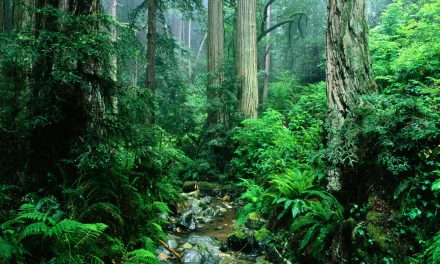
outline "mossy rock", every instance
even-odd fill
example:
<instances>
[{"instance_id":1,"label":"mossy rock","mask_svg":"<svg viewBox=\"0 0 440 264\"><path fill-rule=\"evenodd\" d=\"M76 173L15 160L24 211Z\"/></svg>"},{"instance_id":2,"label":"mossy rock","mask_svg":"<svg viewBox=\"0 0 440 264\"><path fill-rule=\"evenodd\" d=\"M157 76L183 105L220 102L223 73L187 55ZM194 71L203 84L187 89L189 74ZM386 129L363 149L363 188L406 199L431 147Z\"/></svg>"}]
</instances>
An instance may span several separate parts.
<instances>
[{"instance_id":1,"label":"mossy rock","mask_svg":"<svg viewBox=\"0 0 440 264\"><path fill-rule=\"evenodd\" d=\"M261 246L265 246L270 242L271 238L271 232L265 228L261 228L260 230L255 231L253 235L256 242Z\"/></svg>"},{"instance_id":2,"label":"mossy rock","mask_svg":"<svg viewBox=\"0 0 440 264\"><path fill-rule=\"evenodd\" d=\"M220 184L208 182L192 181L185 181L183 185L183 191L187 193L192 192L198 189L199 190L204 194L207 195L216 195L220 193L222 189Z\"/></svg>"},{"instance_id":3,"label":"mossy rock","mask_svg":"<svg viewBox=\"0 0 440 264\"><path fill-rule=\"evenodd\" d=\"M252 232L248 231L250 230L237 229L232 233L228 236L227 243L227 248L230 250L234 251L238 251L246 253L251 253L255 251L255 250L258 246L253 236Z\"/></svg>"},{"instance_id":4,"label":"mossy rock","mask_svg":"<svg viewBox=\"0 0 440 264\"><path fill-rule=\"evenodd\" d=\"M263 227L265 223L265 220L261 217L260 213L256 212L252 212L248 214L248 215L245 222L245 227L246 227L253 230L257 230Z\"/></svg>"}]
</instances>

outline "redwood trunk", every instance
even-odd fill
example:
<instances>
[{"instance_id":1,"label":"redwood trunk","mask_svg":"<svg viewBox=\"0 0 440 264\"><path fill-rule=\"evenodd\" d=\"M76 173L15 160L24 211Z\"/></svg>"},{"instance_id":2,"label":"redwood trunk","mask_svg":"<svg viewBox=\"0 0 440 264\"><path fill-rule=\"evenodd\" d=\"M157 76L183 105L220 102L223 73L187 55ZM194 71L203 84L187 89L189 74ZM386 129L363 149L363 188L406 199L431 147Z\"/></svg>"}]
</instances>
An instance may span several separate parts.
<instances>
[{"instance_id":1,"label":"redwood trunk","mask_svg":"<svg viewBox=\"0 0 440 264\"><path fill-rule=\"evenodd\" d=\"M207 97L209 105L208 110L208 125L213 126L216 124L224 122L222 107L222 86L224 75L222 68L224 61L224 37L223 4L223 0L210 0L208 6L208 63L209 81L207 93Z\"/></svg>"},{"instance_id":2,"label":"redwood trunk","mask_svg":"<svg viewBox=\"0 0 440 264\"><path fill-rule=\"evenodd\" d=\"M240 109L246 118L256 119L258 116L258 91L257 68L257 54L256 21L256 0L238 0L237 15L237 72L239 84L239 95Z\"/></svg>"},{"instance_id":3,"label":"redwood trunk","mask_svg":"<svg viewBox=\"0 0 440 264\"><path fill-rule=\"evenodd\" d=\"M368 47L368 26L365 17L365 0L328 0L328 18L327 41L326 52L327 50L327 60L326 64L327 72L327 94L329 105L329 147L335 149L343 149L352 148L341 135L341 130L346 120L354 117L354 111L360 104L363 96L378 91L373 76ZM341 188L339 177L340 171L337 164L333 164L336 168L329 173L329 189L333 190L337 190ZM355 149L350 149L351 153L355 153Z\"/></svg>"}]
</instances>

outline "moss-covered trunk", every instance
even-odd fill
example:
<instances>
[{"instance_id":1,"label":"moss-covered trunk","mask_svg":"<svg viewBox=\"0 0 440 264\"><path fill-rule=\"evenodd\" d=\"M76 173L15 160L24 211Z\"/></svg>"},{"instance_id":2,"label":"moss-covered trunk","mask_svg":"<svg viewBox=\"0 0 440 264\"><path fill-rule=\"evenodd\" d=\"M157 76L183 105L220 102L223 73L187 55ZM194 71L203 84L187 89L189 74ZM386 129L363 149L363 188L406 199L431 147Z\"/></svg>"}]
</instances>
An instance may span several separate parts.
<instances>
[{"instance_id":1,"label":"moss-covered trunk","mask_svg":"<svg viewBox=\"0 0 440 264\"><path fill-rule=\"evenodd\" d=\"M343 149L349 152L354 152L354 149L346 150L351 147L350 142L341 137L341 131L347 119L354 117L354 111L360 104L363 96L377 91L371 67L371 62L368 47L368 27L365 17L365 0L328 0L328 18L327 41L326 49L327 53L327 60L326 64L327 72L327 94L329 105L329 135L329 148L335 149ZM339 174L338 164L335 164L335 169L331 171L329 179L330 180L329 189L340 189ZM337 161L333 160L332 162L337 163Z\"/></svg>"}]
</instances>

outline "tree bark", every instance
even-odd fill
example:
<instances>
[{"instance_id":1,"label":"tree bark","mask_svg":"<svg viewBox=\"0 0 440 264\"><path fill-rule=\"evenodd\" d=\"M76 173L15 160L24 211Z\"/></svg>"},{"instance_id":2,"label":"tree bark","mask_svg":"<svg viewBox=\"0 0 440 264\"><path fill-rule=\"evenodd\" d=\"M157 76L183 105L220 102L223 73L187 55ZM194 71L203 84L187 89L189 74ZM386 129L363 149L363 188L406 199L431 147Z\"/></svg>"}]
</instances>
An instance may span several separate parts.
<instances>
[{"instance_id":1,"label":"tree bark","mask_svg":"<svg viewBox=\"0 0 440 264\"><path fill-rule=\"evenodd\" d=\"M328 15L327 42L326 46L327 60L326 64L327 74L327 96L329 104L329 145L332 149L347 143L341 140L340 133L343 126L346 120L353 117L354 109L361 104L362 96L372 93L377 92L377 87L374 80L371 66L371 62L368 47L368 27L365 17L365 0L328 0ZM334 190L340 189L341 185L339 179L339 169L334 169L329 174L329 189Z\"/></svg>"},{"instance_id":2,"label":"tree bark","mask_svg":"<svg viewBox=\"0 0 440 264\"><path fill-rule=\"evenodd\" d=\"M148 41L147 54L147 59L148 63L147 72L146 85L150 90L153 96L155 94L156 88L156 52L157 30L157 20L156 22L157 14L157 7L156 0L148 0L148 30L147 37Z\"/></svg>"},{"instance_id":3,"label":"tree bark","mask_svg":"<svg viewBox=\"0 0 440 264\"><path fill-rule=\"evenodd\" d=\"M271 46L270 48L271 33L269 32L266 36L267 44L266 44L265 65L265 74L263 90L262 97L262 102L263 110L266 109L267 105L267 100L269 92L270 75L271 61L271 51L270 53ZM270 29L271 23L271 6L269 5L267 9L266 20L266 29Z\"/></svg>"},{"instance_id":4,"label":"tree bark","mask_svg":"<svg viewBox=\"0 0 440 264\"><path fill-rule=\"evenodd\" d=\"M224 28L223 0L209 0L208 7L208 66L209 80L207 94L208 104L209 102L208 111L208 125L211 127L224 122L222 107L222 86L224 75L222 68L224 63Z\"/></svg>"},{"instance_id":5,"label":"tree bark","mask_svg":"<svg viewBox=\"0 0 440 264\"><path fill-rule=\"evenodd\" d=\"M188 74L189 82L191 83L192 70L191 65L191 41L192 25L192 21L190 18L188 26Z\"/></svg>"},{"instance_id":6,"label":"tree bark","mask_svg":"<svg viewBox=\"0 0 440 264\"><path fill-rule=\"evenodd\" d=\"M110 60L110 78L113 82L117 82L117 70L118 72L117 65L117 54L112 54ZM117 0L111 0L110 3L110 8L109 13L112 18L116 21L117 21ZM113 114L117 115L119 111L118 106L119 102L118 101L118 97L114 95L111 97L112 107ZM114 44L115 43L117 39L117 31L116 27L112 25L110 29L111 36L111 40Z\"/></svg>"},{"instance_id":7,"label":"tree bark","mask_svg":"<svg viewBox=\"0 0 440 264\"><path fill-rule=\"evenodd\" d=\"M257 56L256 23L256 0L238 0L237 15L237 72L239 84L239 95L240 109L246 118L257 119L258 115L258 91L257 68Z\"/></svg>"}]
</instances>

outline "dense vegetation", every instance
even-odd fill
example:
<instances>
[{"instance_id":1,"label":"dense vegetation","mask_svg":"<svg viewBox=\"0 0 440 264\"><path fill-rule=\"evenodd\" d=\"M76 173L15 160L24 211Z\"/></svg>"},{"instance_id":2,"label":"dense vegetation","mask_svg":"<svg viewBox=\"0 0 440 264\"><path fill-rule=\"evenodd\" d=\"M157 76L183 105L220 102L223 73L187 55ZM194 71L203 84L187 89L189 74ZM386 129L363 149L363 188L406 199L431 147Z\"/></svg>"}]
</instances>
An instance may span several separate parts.
<instances>
[{"instance_id":1,"label":"dense vegetation","mask_svg":"<svg viewBox=\"0 0 440 264\"><path fill-rule=\"evenodd\" d=\"M237 229L243 228L256 219L266 220L253 231L269 234L265 250L272 263L440 263L440 2L436 0L418 0L370 1L368 8L369 36L366 20L355 15L352 23L340 46L329 32L326 45L324 26L332 25L331 11L326 23L326 1L239 0L222 2L217 15L224 19L224 28L216 31L210 27L208 14L215 12L207 1L172 0L120 1L117 13L106 12L116 1L33 1L4 0L0 7L0 263L159 263L155 250L166 238L167 216L175 213L183 182L188 180L218 182L231 187L231 195L243 204L238 214ZM350 103L350 90L335 100L333 67L325 57L325 52L339 55L350 72L339 84L348 90L345 80L353 80L357 98ZM369 92L358 80L368 80L370 69L374 77ZM334 113L335 101L348 110L338 118ZM329 7L340 1L351 8L354 1L328 0ZM357 45L370 48L358 62L356 53L363 53ZM247 30L254 22L257 32ZM337 50L343 45L346 58ZM213 43L224 43L224 47L212 47Z\"/></svg>"}]
</instances>

